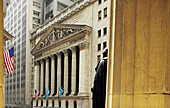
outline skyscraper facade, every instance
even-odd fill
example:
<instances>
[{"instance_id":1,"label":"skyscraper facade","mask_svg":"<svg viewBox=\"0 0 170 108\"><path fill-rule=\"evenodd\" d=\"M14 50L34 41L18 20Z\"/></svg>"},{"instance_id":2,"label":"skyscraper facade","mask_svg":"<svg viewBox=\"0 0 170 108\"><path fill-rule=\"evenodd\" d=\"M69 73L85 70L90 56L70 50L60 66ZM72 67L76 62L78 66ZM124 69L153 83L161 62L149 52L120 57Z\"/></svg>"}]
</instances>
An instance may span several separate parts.
<instances>
[{"instance_id":1,"label":"skyscraper facade","mask_svg":"<svg viewBox=\"0 0 170 108\"><path fill-rule=\"evenodd\" d=\"M14 54L15 58L14 62L15 66L15 71L11 74L10 75L6 74L5 77L5 86L4 84L5 90L5 106L8 107L27 107L31 106L32 102L33 90L33 82L34 78L33 71L34 73L33 62L32 57L30 51L31 51L30 46L30 40L32 31L36 30L43 22L44 24L44 10L45 10L44 6L46 2L47 1L41 0L11 0L7 2L8 7L6 9L6 15L4 18L4 29L14 36L15 37L11 40L7 41L6 44L5 50L9 49L14 46ZM68 0L69 4L65 4L63 5L68 5L72 3L69 2ZM55 16L58 13L54 13ZM56 0L53 1L57 2ZM70 1L73 2L75 1ZM63 2L66 3L68 2Z\"/></svg>"},{"instance_id":2,"label":"skyscraper facade","mask_svg":"<svg viewBox=\"0 0 170 108\"><path fill-rule=\"evenodd\" d=\"M30 91L31 84L30 82L31 78L30 74L31 70L30 66L31 62L30 58L31 56L29 52L30 52L30 43L29 41L30 37L29 35L31 30L36 28L37 27L41 24L41 14L42 4L41 0L11 0L8 6L6 11L6 15L4 19L4 29L14 36L14 38L13 39L6 42L6 47L5 49L7 50L14 46L14 51L15 61L14 59L15 70L11 73L13 74L6 74L5 79L5 107L25 107L30 106L31 100L31 89Z\"/></svg>"}]
</instances>

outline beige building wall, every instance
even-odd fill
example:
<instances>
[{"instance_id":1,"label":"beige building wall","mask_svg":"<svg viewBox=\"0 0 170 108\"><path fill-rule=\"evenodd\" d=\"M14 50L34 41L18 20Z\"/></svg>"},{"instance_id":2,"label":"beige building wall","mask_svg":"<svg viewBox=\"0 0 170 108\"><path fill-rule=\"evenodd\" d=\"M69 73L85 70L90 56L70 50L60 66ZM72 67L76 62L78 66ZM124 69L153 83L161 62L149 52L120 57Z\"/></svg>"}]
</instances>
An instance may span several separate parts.
<instances>
[{"instance_id":1,"label":"beige building wall","mask_svg":"<svg viewBox=\"0 0 170 108\"><path fill-rule=\"evenodd\" d=\"M112 7L112 16L115 12L115 18L113 17L111 19L112 23L111 30L113 31L110 36L109 55L108 75L107 96L107 102L106 107L109 108L169 108L170 106L169 102L170 96L170 87L169 82L170 76L169 72L170 66L169 64L170 60L169 56L170 54L169 50L170 46L170 37L169 33L170 29L170 0L155 0L157 1L149 0L125 0L121 1L115 0L111 2Z\"/></svg>"}]
</instances>

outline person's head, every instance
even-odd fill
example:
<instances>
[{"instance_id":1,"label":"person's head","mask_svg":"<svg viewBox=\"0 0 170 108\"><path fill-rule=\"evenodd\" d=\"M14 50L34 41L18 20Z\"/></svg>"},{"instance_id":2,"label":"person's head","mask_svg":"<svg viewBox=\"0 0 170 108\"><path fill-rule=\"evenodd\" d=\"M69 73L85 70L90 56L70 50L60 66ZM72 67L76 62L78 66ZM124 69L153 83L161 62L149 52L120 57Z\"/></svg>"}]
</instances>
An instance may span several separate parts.
<instances>
[{"instance_id":1,"label":"person's head","mask_svg":"<svg viewBox=\"0 0 170 108\"><path fill-rule=\"evenodd\" d=\"M103 53L103 58L106 57L107 57L108 53L108 48L107 47L103 50L102 55Z\"/></svg>"}]
</instances>

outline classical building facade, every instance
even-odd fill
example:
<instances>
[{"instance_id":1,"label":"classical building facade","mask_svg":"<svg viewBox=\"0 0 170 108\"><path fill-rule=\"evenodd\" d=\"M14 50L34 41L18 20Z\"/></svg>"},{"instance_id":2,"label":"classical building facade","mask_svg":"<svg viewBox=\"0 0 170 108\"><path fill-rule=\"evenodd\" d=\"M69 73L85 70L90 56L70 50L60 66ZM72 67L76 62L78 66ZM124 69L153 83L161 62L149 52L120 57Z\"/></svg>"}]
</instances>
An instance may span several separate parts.
<instances>
[{"instance_id":1,"label":"classical building facade","mask_svg":"<svg viewBox=\"0 0 170 108\"><path fill-rule=\"evenodd\" d=\"M62 101L61 107L67 107L65 106L65 102L70 103L67 105L71 105L70 102L78 99L82 99L83 103L88 100L88 81L90 80L88 76L90 71L88 71L89 63L89 54L90 50L89 49L91 33L91 28L87 26L83 25L67 25L63 24L59 25L57 24L53 24L43 35L43 36L37 44L32 51L33 56L34 54L35 71L34 88L40 91L40 96L44 96L45 94L45 88L46 88L51 91L51 93L48 101L44 100L38 100L37 103L40 107L42 103L42 105L45 106L49 104L49 106L54 106L54 101L56 107L59 101L54 98L57 98L58 94L58 87L60 86L64 91L63 97L61 97ZM80 102L78 106L82 105L80 100ZM88 107L88 104L85 105ZM78 98L77 94L79 94ZM34 105L36 104L35 102Z\"/></svg>"},{"instance_id":2,"label":"classical building facade","mask_svg":"<svg viewBox=\"0 0 170 108\"><path fill-rule=\"evenodd\" d=\"M88 108L92 107L92 97L91 88L93 84L95 72L95 68L98 62L102 57L102 50L106 47L108 43L109 23L109 8L109 0L80 0L66 9L44 24L35 30L31 35L31 54L33 55L32 60L32 66L34 69L33 76L34 74L34 88L32 88L32 92L34 95L34 89L37 89L40 93L38 100L36 100L34 96L32 97L33 103L33 107L39 107L46 106L50 107L77 108ZM60 99L58 99L58 92L59 86L64 89L64 93ZM49 100L45 100L45 88L50 89L51 93L48 99Z\"/></svg>"}]
</instances>

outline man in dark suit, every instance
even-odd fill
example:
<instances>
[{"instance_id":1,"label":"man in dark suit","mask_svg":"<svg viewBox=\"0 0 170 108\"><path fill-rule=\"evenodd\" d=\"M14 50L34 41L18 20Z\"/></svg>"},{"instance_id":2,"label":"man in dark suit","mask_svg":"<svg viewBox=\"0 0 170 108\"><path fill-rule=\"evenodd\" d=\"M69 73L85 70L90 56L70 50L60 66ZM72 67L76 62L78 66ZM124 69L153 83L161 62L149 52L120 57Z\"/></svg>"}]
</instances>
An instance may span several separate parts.
<instances>
[{"instance_id":1,"label":"man in dark suit","mask_svg":"<svg viewBox=\"0 0 170 108\"><path fill-rule=\"evenodd\" d=\"M100 60L95 69L96 71L95 77L94 80L94 84L92 88L91 87L91 91L93 92L93 108L105 108L105 104L106 90L106 86L107 70L107 60L108 50L106 47L103 52L103 58L104 59Z\"/></svg>"}]
</instances>

